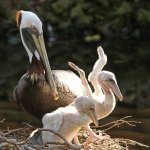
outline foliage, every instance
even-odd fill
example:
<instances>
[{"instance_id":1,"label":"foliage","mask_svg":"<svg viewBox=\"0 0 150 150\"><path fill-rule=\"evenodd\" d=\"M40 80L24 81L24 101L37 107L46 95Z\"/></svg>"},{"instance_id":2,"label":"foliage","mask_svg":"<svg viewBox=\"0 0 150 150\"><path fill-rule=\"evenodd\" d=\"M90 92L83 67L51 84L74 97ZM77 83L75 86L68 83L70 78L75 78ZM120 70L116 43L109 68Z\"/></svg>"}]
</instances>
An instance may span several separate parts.
<instances>
[{"instance_id":1,"label":"foliage","mask_svg":"<svg viewBox=\"0 0 150 150\"><path fill-rule=\"evenodd\" d=\"M145 43L144 40L149 41L150 33L149 27L150 19L150 2L147 0L101 0L41 0L0 0L0 65L1 72L0 77L0 98L7 99L11 99L12 91L18 80L25 71L27 67L27 56L23 50L22 50L19 32L16 26L15 19L15 14L17 10L30 10L36 13L41 19L43 23L44 33L46 33L45 38L47 41L47 24L51 24L56 35L56 42L51 47L47 45L47 49L50 49L49 55L53 68L68 69L67 65L67 61L72 61L78 64L82 64L80 67L84 69L88 74L97 58L96 53L96 48L100 42L109 58L108 62L107 69L115 72L120 80L120 84L124 94L128 95L129 101L134 101L140 97L141 100L143 95L147 105L149 98L148 93L149 86L144 86L145 82L149 84L149 65L148 67L150 53L149 42ZM141 87L142 84L142 89L136 87Z\"/></svg>"},{"instance_id":2,"label":"foliage","mask_svg":"<svg viewBox=\"0 0 150 150\"><path fill-rule=\"evenodd\" d=\"M150 2L145 0L144 1L138 0L131 1L127 0L121 0L123 1L115 0L97 0L93 1L89 0L80 0L76 1L64 0L40 0L36 1L22 0L23 1L14 0L10 1L10 0L4 1L6 0L0 0L0 20L4 23L14 23L14 17L16 11L22 9L27 10L31 10L37 13L41 17L43 22L50 22L58 33L61 33L60 36L64 34L74 35L83 37L90 34L96 34L98 33L103 35L106 37L120 37L124 38L124 35L128 33L125 32L130 32L130 33L134 32L135 28L140 32L144 32L145 27L147 27L150 20L150 5L148 5ZM135 38L141 38L140 36ZM116 35L114 34L119 33ZM132 34L128 35L131 36ZM2 27L5 28L5 26ZM132 37L127 37L130 38Z\"/></svg>"}]
</instances>

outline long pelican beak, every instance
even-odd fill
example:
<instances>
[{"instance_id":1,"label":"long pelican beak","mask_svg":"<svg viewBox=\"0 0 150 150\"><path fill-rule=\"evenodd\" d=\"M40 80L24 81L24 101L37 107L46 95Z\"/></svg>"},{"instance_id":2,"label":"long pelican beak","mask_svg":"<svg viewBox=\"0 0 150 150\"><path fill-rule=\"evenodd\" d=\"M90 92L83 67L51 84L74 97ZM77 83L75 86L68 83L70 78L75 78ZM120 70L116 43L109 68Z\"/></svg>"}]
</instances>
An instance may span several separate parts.
<instances>
[{"instance_id":1,"label":"long pelican beak","mask_svg":"<svg viewBox=\"0 0 150 150\"><path fill-rule=\"evenodd\" d=\"M50 86L51 91L54 98L56 101L58 98L58 94L55 82L54 81L53 75L51 69L48 58L45 46L43 35L43 33L39 33L36 28L32 28L26 27L28 28L23 28L22 31L23 37L24 35L24 40L28 46L31 52L34 53L36 49L37 50L39 54L45 69L46 77L48 82Z\"/></svg>"},{"instance_id":2,"label":"long pelican beak","mask_svg":"<svg viewBox=\"0 0 150 150\"><path fill-rule=\"evenodd\" d=\"M45 45L44 41L43 34L39 34L37 37L35 34L32 34L33 39L37 47L37 49L39 53L42 60L43 64L44 65L47 78L49 84L51 89L51 91L55 100L59 99L58 98L58 94L55 82L54 81L54 80L51 69L50 65L46 51Z\"/></svg>"},{"instance_id":3,"label":"long pelican beak","mask_svg":"<svg viewBox=\"0 0 150 150\"><path fill-rule=\"evenodd\" d=\"M123 97L118 85L116 81L112 82L108 81L108 84L113 93L118 97L121 102L123 99Z\"/></svg>"},{"instance_id":4,"label":"long pelican beak","mask_svg":"<svg viewBox=\"0 0 150 150\"><path fill-rule=\"evenodd\" d=\"M92 110L86 110L87 114L88 114L95 125L96 127L100 125L99 124L97 118L96 112Z\"/></svg>"}]
</instances>

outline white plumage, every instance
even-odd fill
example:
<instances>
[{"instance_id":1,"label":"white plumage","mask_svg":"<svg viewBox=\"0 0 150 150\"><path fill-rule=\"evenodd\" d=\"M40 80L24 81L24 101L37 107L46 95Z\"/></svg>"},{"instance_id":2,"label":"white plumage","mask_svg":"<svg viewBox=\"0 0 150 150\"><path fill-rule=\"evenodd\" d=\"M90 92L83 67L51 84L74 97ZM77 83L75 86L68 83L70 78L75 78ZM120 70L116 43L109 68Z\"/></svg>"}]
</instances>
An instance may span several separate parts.
<instances>
[{"instance_id":1,"label":"white plumage","mask_svg":"<svg viewBox=\"0 0 150 150\"><path fill-rule=\"evenodd\" d=\"M92 91L85 76L85 74L83 70L79 68L78 68L75 64L71 63L68 64L78 72L82 81L83 86L85 87L86 95L91 98L92 98L95 104L96 115L97 115L98 120L99 120L106 117L107 116L114 110L116 103L115 97L114 94L121 100L123 99L122 95L118 86L117 83L115 76L112 72L106 71L101 71L107 62L107 57L101 47L98 47L97 51L99 57L95 64L91 73L89 74L88 79L92 84L94 89L94 90L93 94ZM88 124L85 128L88 130L90 135L87 141L89 141L91 138L96 137L100 139L104 139L103 138L94 134L90 128Z\"/></svg>"},{"instance_id":2,"label":"white plumage","mask_svg":"<svg viewBox=\"0 0 150 150\"><path fill-rule=\"evenodd\" d=\"M51 129L59 133L65 137L70 143L80 129L87 124L92 120L95 124L97 126L98 124L96 115L95 110L95 106L92 99L89 98L85 96L82 96L75 99L74 102L69 105L68 106L59 108L55 111L54 112L45 114L42 119L43 127L43 128L47 129ZM62 139L61 139L55 135L55 134L44 131L42 133L42 139L44 143L51 142L62 142Z\"/></svg>"},{"instance_id":3,"label":"white plumage","mask_svg":"<svg viewBox=\"0 0 150 150\"><path fill-rule=\"evenodd\" d=\"M42 27L42 23L38 16L34 13L30 11L25 11L21 10L20 13L23 15L21 16L22 18L20 25L20 29L23 28L30 27L28 28L32 27L36 27L40 34L43 33Z\"/></svg>"},{"instance_id":4,"label":"white plumage","mask_svg":"<svg viewBox=\"0 0 150 150\"><path fill-rule=\"evenodd\" d=\"M24 39L22 32L22 29L27 28L36 28L37 31L38 29L39 34L43 34L42 25L42 23L38 16L34 13L29 11L24 11L22 10L20 11L21 15L20 29L20 33L22 41L22 42L28 54L30 62L31 62L33 55L34 54L30 51L25 42ZM36 49L34 53L38 60L40 59L39 53L38 53Z\"/></svg>"},{"instance_id":5,"label":"white plumage","mask_svg":"<svg viewBox=\"0 0 150 150\"><path fill-rule=\"evenodd\" d=\"M80 78L74 73L73 72L68 70L68 71L61 70L57 71L59 70L53 70L53 74L54 72L55 74L60 82L61 82L65 85L67 85L68 89L69 90L73 92L74 93L76 93L77 97L84 96L84 87L82 86ZM77 86L78 84L78 88ZM66 90L67 92L67 89Z\"/></svg>"}]
</instances>

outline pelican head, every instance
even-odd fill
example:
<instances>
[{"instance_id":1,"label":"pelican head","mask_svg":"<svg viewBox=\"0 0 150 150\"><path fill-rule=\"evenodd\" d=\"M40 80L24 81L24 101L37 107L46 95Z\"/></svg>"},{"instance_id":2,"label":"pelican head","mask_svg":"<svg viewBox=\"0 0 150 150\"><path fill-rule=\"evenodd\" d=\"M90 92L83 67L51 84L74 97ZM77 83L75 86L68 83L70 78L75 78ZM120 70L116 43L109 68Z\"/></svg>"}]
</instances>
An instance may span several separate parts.
<instances>
[{"instance_id":1,"label":"pelican head","mask_svg":"<svg viewBox=\"0 0 150 150\"><path fill-rule=\"evenodd\" d=\"M98 81L102 87L102 89L105 89L107 91L111 90L119 99L121 102L123 98L123 97L120 90L118 85L117 82L116 78L115 77L114 73L107 71L101 71L101 72L98 77Z\"/></svg>"},{"instance_id":2,"label":"pelican head","mask_svg":"<svg viewBox=\"0 0 150 150\"><path fill-rule=\"evenodd\" d=\"M17 25L19 28L22 42L28 54L30 63L32 62L33 54L39 61L40 59L42 63L45 70L47 80L50 86L52 94L53 94L55 100L59 99L58 98L58 95L56 87L52 74L48 58L46 51L44 40L43 36L42 23L38 16L34 13L33 12L21 10L16 13L16 19Z\"/></svg>"},{"instance_id":3,"label":"pelican head","mask_svg":"<svg viewBox=\"0 0 150 150\"><path fill-rule=\"evenodd\" d=\"M75 102L75 105L77 109L80 113L86 113L91 119L95 125L96 126L100 125L98 123L97 116L95 110L95 105L93 100L85 96L81 96L81 97L76 98L74 102Z\"/></svg>"}]
</instances>

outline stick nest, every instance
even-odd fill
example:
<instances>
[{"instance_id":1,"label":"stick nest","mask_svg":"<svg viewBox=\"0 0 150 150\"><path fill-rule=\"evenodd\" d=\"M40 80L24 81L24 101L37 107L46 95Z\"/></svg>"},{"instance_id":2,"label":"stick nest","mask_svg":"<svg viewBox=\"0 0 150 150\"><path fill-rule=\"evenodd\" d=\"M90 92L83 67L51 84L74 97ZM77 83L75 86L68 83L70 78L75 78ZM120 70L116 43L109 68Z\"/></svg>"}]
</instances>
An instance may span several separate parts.
<instances>
[{"instance_id":1,"label":"stick nest","mask_svg":"<svg viewBox=\"0 0 150 150\"><path fill-rule=\"evenodd\" d=\"M41 149L45 150L49 150L51 148L48 148L48 144L55 144L55 147L51 149L70 150L82 150L80 149L89 150L129 150L131 146L136 146L140 147L149 148L149 146L143 144L129 139L119 138L111 138L109 135L105 140L99 141L101 140L96 140L91 142L86 145L77 146L67 141L63 136L56 132L52 130L47 129L39 128L35 130L31 125L27 124L26 123L25 127L16 129L8 130L10 129L6 130L0 131L0 149L7 150L41 150ZM32 144L31 140L35 135L37 133L42 131L45 131L54 133L55 134L62 139L65 142L61 143L57 142L58 143L37 144ZM125 117L120 119L98 127L92 127L95 132L97 133L101 131L102 131L104 135L108 135L105 132L109 130L112 130L112 128L117 127L124 124L131 126L135 126L138 122L130 120L131 116L127 116ZM88 135L86 131L85 130L81 130L78 134L79 139L81 143L82 145L86 139ZM5 119L4 119L0 121L0 123L4 123ZM104 130L100 129L104 128Z\"/></svg>"}]
</instances>

